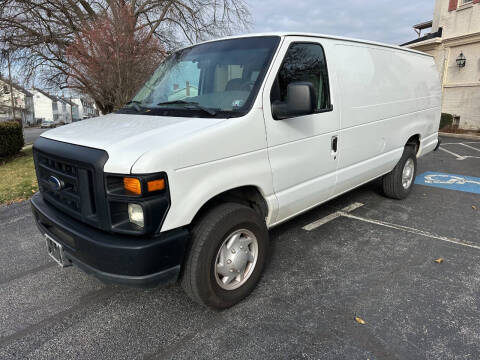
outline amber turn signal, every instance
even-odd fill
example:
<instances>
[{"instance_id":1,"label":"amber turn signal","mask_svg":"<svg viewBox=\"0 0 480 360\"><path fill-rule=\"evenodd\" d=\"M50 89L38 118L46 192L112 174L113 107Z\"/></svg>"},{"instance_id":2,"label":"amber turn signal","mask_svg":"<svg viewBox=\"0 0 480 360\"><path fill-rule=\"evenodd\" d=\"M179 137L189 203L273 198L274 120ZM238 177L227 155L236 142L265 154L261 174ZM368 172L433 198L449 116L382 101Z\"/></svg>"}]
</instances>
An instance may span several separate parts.
<instances>
[{"instance_id":1,"label":"amber turn signal","mask_svg":"<svg viewBox=\"0 0 480 360\"><path fill-rule=\"evenodd\" d=\"M141 195L142 191L141 190L141 184L139 179L133 178L124 178L123 181L125 190L138 195Z\"/></svg>"},{"instance_id":2,"label":"amber turn signal","mask_svg":"<svg viewBox=\"0 0 480 360\"><path fill-rule=\"evenodd\" d=\"M163 179L159 179L155 180L149 181L147 182L147 186L148 192L150 192L157 191L165 189L165 180Z\"/></svg>"}]
</instances>

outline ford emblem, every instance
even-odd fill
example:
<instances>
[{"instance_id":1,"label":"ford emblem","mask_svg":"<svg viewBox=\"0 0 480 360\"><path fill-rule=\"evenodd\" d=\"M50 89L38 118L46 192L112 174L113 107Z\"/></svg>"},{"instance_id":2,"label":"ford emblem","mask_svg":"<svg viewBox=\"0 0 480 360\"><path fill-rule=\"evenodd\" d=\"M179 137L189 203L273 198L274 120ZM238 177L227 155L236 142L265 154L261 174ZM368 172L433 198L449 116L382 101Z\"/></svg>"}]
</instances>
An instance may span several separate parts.
<instances>
[{"instance_id":1,"label":"ford emblem","mask_svg":"<svg viewBox=\"0 0 480 360\"><path fill-rule=\"evenodd\" d=\"M64 185L63 181L54 176L51 176L48 178L48 182L52 190L57 192L61 190L64 186Z\"/></svg>"}]
</instances>

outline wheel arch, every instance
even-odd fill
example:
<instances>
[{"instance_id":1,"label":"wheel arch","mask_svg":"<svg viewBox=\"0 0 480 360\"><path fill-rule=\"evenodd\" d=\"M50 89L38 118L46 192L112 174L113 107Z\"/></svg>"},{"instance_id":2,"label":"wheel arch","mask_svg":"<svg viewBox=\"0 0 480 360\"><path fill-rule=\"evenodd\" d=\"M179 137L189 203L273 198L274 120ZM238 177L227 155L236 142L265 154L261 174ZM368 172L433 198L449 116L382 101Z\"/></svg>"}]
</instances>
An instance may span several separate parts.
<instances>
[{"instance_id":1,"label":"wheel arch","mask_svg":"<svg viewBox=\"0 0 480 360\"><path fill-rule=\"evenodd\" d=\"M405 146L410 145L416 146L415 147L415 152L418 158L418 153L420 149L420 147L421 141L420 143L421 136L420 134L417 134L410 136L405 145Z\"/></svg>"},{"instance_id":2,"label":"wheel arch","mask_svg":"<svg viewBox=\"0 0 480 360\"><path fill-rule=\"evenodd\" d=\"M212 197L203 204L196 213L191 221L190 226L194 224L205 214L210 210L219 204L227 202L233 202L243 204L253 209L263 218L267 218L270 210L266 199L261 190L257 186L251 185L246 185L226 190Z\"/></svg>"}]
</instances>

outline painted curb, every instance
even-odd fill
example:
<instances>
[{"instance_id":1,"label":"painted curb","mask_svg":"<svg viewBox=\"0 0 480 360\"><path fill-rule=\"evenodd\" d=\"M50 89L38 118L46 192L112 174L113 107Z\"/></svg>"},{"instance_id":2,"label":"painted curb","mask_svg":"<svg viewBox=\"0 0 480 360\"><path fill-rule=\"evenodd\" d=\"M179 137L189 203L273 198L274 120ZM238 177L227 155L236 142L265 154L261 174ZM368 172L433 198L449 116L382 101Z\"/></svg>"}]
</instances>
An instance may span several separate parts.
<instances>
[{"instance_id":1,"label":"painted curb","mask_svg":"<svg viewBox=\"0 0 480 360\"><path fill-rule=\"evenodd\" d=\"M456 134L452 133L438 132L439 136L448 137L459 138L464 139L475 140L479 140L480 142L480 137L479 135L467 134Z\"/></svg>"}]
</instances>

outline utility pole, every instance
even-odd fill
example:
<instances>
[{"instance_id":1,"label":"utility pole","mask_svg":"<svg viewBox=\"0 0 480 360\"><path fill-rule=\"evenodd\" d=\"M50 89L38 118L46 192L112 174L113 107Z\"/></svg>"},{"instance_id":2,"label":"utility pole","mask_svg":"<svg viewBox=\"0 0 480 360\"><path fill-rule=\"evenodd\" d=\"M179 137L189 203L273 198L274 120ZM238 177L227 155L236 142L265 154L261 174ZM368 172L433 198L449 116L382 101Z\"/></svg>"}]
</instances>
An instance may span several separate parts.
<instances>
[{"instance_id":1,"label":"utility pole","mask_svg":"<svg viewBox=\"0 0 480 360\"><path fill-rule=\"evenodd\" d=\"M4 50L4 55L6 52L8 66L9 80L10 93L11 101L11 107L13 119L15 122L15 105L14 101L13 88L11 74L10 54L9 50ZM23 127L22 120L20 120L20 124L23 129Z\"/></svg>"},{"instance_id":2,"label":"utility pole","mask_svg":"<svg viewBox=\"0 0 480 360\"><path fill-rule=\"evenodd\" d=\"M72 124L74 122L73 117L73 105L71 93L70 94L70 110L71 120Z\"/></svg>"}]
</instances>

